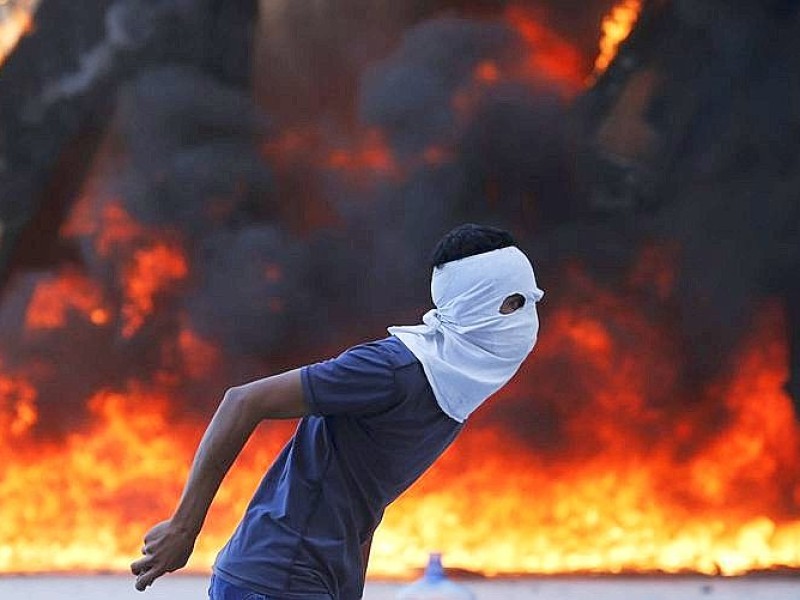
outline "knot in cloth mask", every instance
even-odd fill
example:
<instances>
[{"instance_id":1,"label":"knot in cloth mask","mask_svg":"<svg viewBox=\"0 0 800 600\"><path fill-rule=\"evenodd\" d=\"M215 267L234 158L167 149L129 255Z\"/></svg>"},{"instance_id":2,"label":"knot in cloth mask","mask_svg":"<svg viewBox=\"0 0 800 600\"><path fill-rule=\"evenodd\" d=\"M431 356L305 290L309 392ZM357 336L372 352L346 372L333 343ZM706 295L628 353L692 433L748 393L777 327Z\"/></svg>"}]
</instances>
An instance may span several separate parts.
<instances>
[{"instance_id":1,"label":"knot in cloth mask","mask_svg":"<svg viewBox=\"0 0 800 600\"><path fill-rule=\"evenodd\" d=\"M424 315L422 325L389 327L388 331L402 341L421 363L439 405L448 416L462 422L491 395L508 382L533 348L538 334L539 323L535 305L545 294L537 286L532 266L526 256L517 247L507 247L446 263L433 269L431 292L435 308ZM516 293L525 299L523 306L506 315L499 311L504 300Z\"/></svg>"}]
</instances>

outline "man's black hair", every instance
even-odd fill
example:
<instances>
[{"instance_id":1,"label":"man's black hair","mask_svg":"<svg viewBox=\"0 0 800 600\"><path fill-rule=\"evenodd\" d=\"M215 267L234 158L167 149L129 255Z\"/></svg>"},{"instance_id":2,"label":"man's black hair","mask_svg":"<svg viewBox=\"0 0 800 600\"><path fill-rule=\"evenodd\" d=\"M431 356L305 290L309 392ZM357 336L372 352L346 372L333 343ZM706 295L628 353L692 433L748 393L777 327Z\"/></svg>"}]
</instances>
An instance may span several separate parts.
<instances>
[{"instance_id":1,"label":"man's black hair","mask_svg":"<svg viewBox=\"0 0 800 600\"><path fill-rule=\"evenodd\" d=\"M439 267L446 263L479 254L503 248L517 245L510 232L495 227L472 224L463 224L451 230L440 239L434 250L431 261L434 268Z\"/></svg>"}]
</instances>

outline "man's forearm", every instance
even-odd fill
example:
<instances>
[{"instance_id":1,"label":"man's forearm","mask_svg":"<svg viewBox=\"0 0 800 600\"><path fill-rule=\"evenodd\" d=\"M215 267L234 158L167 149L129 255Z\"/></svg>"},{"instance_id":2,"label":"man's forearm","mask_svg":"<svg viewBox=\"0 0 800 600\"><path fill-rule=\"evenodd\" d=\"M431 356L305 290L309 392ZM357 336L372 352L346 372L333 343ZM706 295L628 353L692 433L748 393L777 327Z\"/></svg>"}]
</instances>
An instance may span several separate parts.
<instances>
[{"instance_id":1,"label":"man's forearm","mask_svg":"<svg viewBox=\"0 0 800 600\"><path fill-rule=\"evenodd\" d=\"M246 398L241 394L231 390L224 397L204 434L194 458L186 485L172 520L174 525L195 535L200 531L211 503L219 488L223 479L257 425L260 419L247 408Z\"/></svg>"},{"instance_id":2,"label":"man's forearm","mask_svg":"<svg viewBox=\"0 0 800 600\"><path fill-rule=\"evenodd\" d=\"M307 411L300 370L297 369L234 388L227 392L205 432L195 455L188 479L173 517L152 527L144 537L143 557L131 563L131 571L136 577L136 589L143 591L164 573L179 569L186 565L211 503L228 471L259 422L265 419L284 419L304 416Z\"/></svg>"}]
</instances>

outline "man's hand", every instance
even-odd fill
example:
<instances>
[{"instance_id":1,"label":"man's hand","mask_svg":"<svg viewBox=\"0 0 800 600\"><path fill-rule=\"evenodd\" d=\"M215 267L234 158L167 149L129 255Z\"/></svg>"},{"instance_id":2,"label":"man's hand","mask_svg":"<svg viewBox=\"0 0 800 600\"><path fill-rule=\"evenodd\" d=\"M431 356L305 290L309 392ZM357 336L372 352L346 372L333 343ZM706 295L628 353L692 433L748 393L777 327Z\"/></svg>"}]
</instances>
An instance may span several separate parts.
<instances>
[{"instance_id":1,"label":"man's hand","mask_svg":"<svg viewBox=\"0 0 800 600\"><path fill-rule=\"evenodd\" d=\"M131 564L131 571L136 577L135 587L139 591L143 591L159 577L165 573L174 571L185 566L193 550L196 536L174 525L170 519L155 525L145 536L142 551L144 557Z\"/></svg>"}]
</instances>

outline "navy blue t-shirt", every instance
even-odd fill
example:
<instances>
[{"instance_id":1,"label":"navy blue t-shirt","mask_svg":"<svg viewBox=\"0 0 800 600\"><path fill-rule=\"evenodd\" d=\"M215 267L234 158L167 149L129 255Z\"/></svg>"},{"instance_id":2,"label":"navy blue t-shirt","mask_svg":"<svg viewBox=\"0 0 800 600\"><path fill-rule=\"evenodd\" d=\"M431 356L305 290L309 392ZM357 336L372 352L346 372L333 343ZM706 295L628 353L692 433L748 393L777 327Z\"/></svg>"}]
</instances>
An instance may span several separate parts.
<instances>
[{"instance_id":1,"label":"navy blue t-shirt","mask_svg":"<svg viewBox=\"0 0 800 600\"><path fill-rule=\"evenodd\" d=\"M361 549L379 523L386 506L414 482L454 440L462 426L440 410L419 361L395 336L351 348L334 359L302 368L303 391L311 414L301 420L293 437L267 472L234 535L217 557L213 572L229 582L266 594L270 600L356 600L362 597L364 568Z\"/></svg>"}]
</instances>

